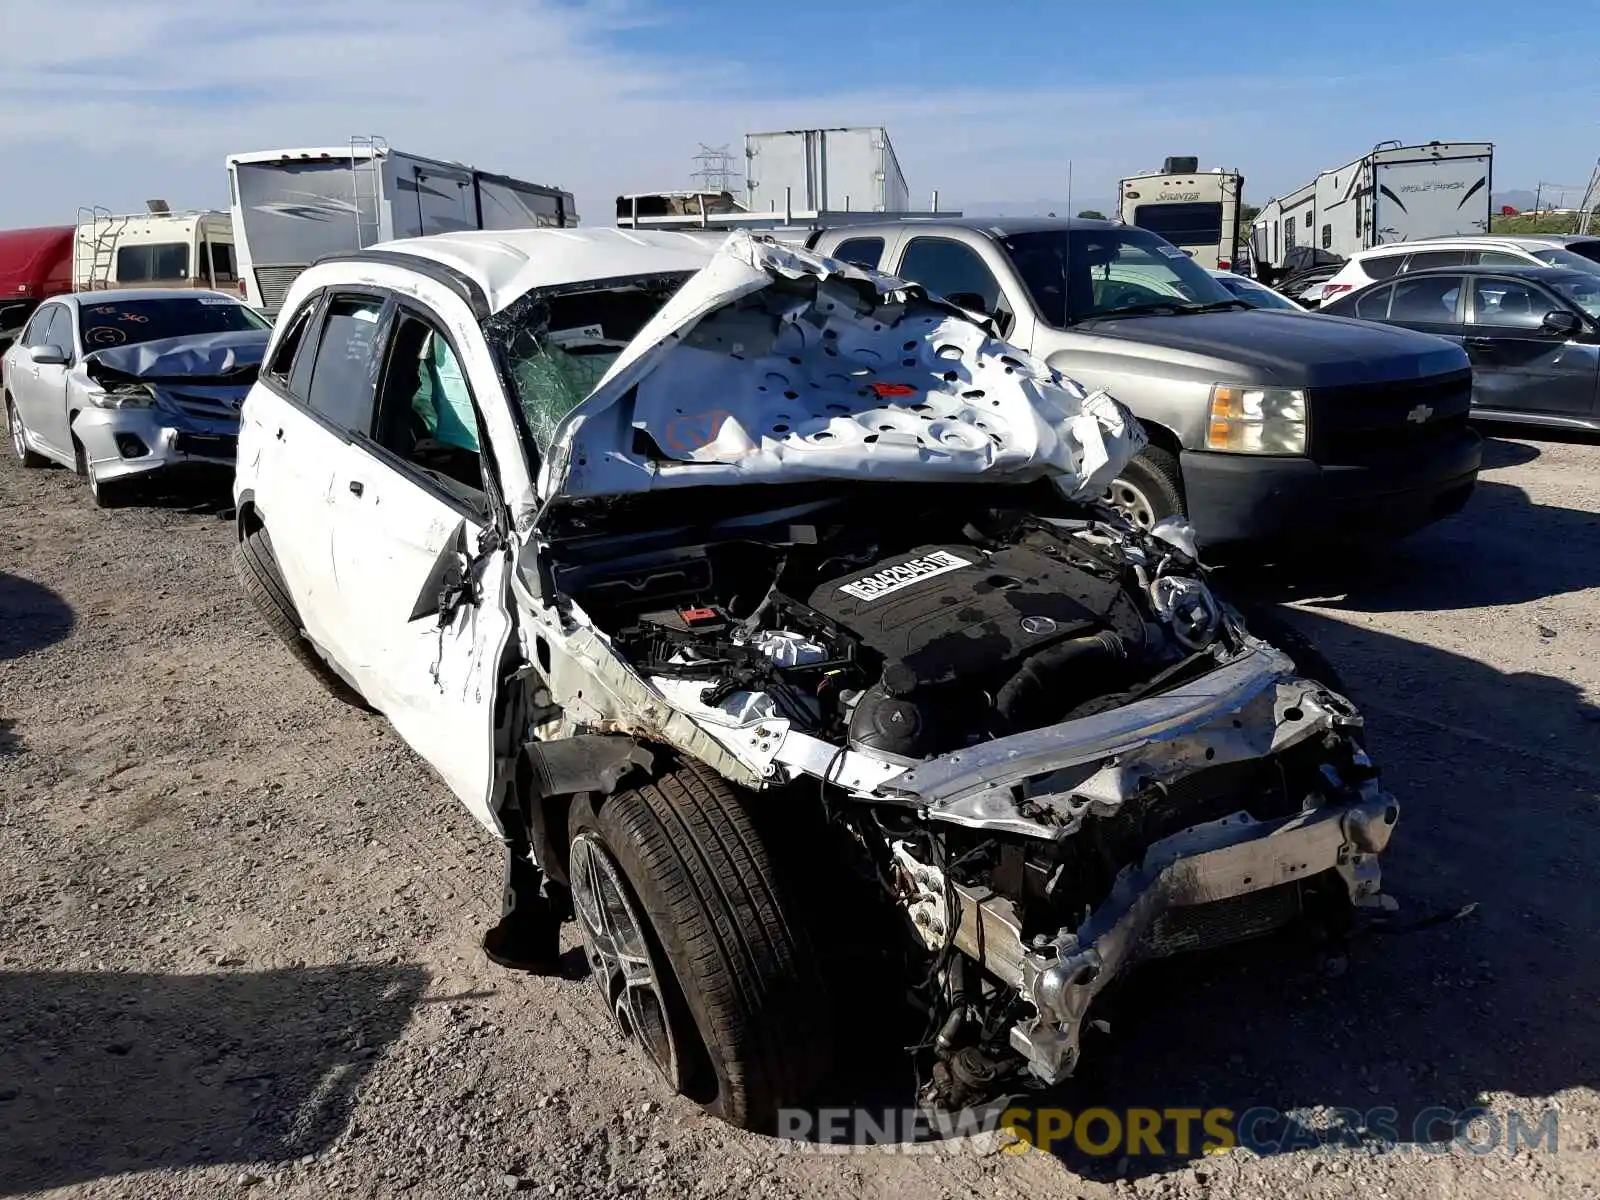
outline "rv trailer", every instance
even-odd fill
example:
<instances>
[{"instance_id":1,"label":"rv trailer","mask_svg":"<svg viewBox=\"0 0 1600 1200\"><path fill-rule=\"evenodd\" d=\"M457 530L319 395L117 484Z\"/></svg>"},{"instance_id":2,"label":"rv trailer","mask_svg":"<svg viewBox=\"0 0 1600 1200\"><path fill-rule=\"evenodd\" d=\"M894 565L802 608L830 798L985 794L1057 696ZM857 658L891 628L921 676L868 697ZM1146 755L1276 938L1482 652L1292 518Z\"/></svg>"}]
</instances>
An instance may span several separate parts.
<instances>
[{"instance_id":1,"label":"rv trailer","mask_svg":"<svg viewBox=\"0 0 1600 1200\"><path fill-rule=\"evenodd\" d=\"M235 154L227 157L239 275L247 302L269 314L275 314L298 273L324 256L353 252L382 241L464 230L577 226L573 195L560 189L484 172L468 165L393 150L380 138L356 137L345 147L291 149Z\"/></svg>"},{"instance_id":2,"label":"rv trailer","mask_svg":"<svg viewBox=\"0 0 1600 1200\"><path fill-rule=\"evenodd\" d=\"M1153 232L1186 251L1200 265L1210 269L1235 270L1243 232L1239 218L1244 178L1236 171L1217 168L1200 172L1197 157L1168 157L1159 171L1146 172L1119 181L1119 217L1125 223Z\"/></svg>"},{"instance_id":3,"label":"rv trailer","mask_svg":"<svg viewBox=\"0 0 1600 1200\"><path fill-rule=\"evenodd\" d=\"M1252 249L1258 278L1266 267L1276 274L1303 258L1306 247L1333 262L1381 244L1490 231L1493 143L1434 143L1404 146L1394 142L1381 143L1369 153L1339 168L1322 172L1311 182L1265 204L1252 225Z\"/></svg>"}]
</instances>

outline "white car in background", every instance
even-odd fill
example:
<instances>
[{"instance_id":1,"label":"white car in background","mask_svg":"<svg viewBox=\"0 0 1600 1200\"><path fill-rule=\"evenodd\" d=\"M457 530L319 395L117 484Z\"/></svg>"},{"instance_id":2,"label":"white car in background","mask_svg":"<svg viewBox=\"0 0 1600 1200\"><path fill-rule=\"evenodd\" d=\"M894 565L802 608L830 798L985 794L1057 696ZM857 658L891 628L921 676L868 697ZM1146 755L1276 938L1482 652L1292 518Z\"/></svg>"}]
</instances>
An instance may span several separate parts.
<instances>
[{"instance_id":1,"label":"white car in background","mask_svg":"<svg viewBox=\"0 0 1600 1200\"><path fill-rule=\"evenodd\" d=\"M1208 273L1234 296L1257 308L1297 311L1306 311L1303 305L1258 281L1231 271L1208 269Z\"/></svg>"},{"instance_id":2,"label":"white car in background","mask_svg":"<svg viewBox=\"0 0 1600 1200\"><path fill-rule=\"evenodd\" d=\"M1322 303L1400 274L1435 268L1479 265L1499 267L1525 266L1542 267L1563 267L1600 273L1600 239L1570 235L1501 235L1497 236L1454 236L1383 245L1353 255L1319 292L1308 293L1307 300Z\"/></svg>"}]
</instances>

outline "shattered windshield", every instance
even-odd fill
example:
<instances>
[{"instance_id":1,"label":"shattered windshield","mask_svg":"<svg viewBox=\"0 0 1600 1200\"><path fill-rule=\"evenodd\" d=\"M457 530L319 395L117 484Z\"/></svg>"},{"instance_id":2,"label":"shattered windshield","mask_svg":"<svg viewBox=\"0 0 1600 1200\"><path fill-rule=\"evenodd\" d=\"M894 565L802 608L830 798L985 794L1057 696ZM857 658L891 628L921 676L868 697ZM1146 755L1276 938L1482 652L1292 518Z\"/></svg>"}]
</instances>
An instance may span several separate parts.
<instances>
[{"instance_id":1,"label":"shattered windshield","mask_svg":"<svg viewBox=\"0 0 1600 1200\"><path fill-rule=\"evenodd\" d=\"M683 272L541 290L523 296L485 323L486 336L500 354L503 368L539 455L546 453L559 423L589 394L642 327L693 273Z\"/></svg>"},{"instance_id":2,"label":"shattered windshield","mask_svg":"<svg viewBox=\"0 0 1600 1200\"><path fill-rule=\"evenodd\" d=\"M1182 250L1154 234L1131 226L1106 228L1056 229L1014 234L999 239L1028 290L1042 319L1059 329L1079 321L1116 314L1192 312L1218 307L1244 306Z\"/></svg>"}]
</instances>

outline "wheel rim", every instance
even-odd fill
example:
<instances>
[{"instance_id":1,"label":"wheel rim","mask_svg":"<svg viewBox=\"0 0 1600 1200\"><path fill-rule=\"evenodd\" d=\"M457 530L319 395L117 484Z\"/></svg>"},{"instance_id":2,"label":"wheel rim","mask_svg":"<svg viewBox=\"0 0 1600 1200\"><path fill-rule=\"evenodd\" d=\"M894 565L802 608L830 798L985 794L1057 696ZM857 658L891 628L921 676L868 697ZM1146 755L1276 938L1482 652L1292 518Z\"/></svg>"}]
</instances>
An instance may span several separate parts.
<instances>
[{"instance_id":1,"label":"wheel rim","mask_svg":"<svg viewBox=\"0 0 1600 1200\"><path fill-rule=\"evenodd\" d=\"M673 1091L682 1090L681 1061L657 965L640 917L614 859L596 834L580 833L571 844L569 875L573 900L592 977L621 1036L636 1042Z\"/></svg>"},{"instance_id":2,"label":"wheel rim","mask_svg":"<svg viewBox=\"0 0 1600 1200\"><path fill-rule=\"evenodd\" d=\"M1118 478L1111 483L1104 498L1138 528L1148 530L1155 524L1154 506L1147 495L1135 485L1122 478Z\"/></svg>"},{"instance_id":3,"label":"wheel rim","mask_svg":"<svg viewBox=\"0 0 1600 1200\"><path fill-rule=\"evenodd\" d=\"M27 451L27 447L22 425L13 405L7 404L7 418L14 452L19 461L25 458Z\"/></svg>"}]
</instances>

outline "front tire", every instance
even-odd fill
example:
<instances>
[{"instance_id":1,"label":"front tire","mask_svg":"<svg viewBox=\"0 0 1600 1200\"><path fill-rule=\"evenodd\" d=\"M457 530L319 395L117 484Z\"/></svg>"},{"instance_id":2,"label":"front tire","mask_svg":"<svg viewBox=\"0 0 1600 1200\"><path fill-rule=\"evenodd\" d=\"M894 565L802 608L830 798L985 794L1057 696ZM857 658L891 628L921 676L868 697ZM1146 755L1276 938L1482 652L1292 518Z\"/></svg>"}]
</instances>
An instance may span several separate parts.
<instances>
[{"instance_id":1,"label":"front tire","mask_svg":"<svg viewBox=\"0 0 1600 1200\"><path fill-rule=\"evenodd\" d=\"M92 499L99 509L112 509L124 507L131 499L133 485L125 480L101 480L96 474L92 466L86 465L84 469Z\"/></svg>"},{"instance_id":2,"label":"front tire","mask_svg":"<svg viewBox=\"0 0 1600 1200\"><path fill-rule=\"evenodd\" d=\"M7 396L5 402L5 407L9 433L14 456L23 468L36 469L49 465L49 459L33 451L28 447L25 436L25 428L12 400Z\"/></svg>"},{"instance_id":3,"label":"front tire","mask_svg":"<svg viewBox=\"0 0 1600 1200\"><path fill-rule=\"evenodd\" d=\"M1178 460L1169 452L1154 445L1147 445L1109 486L1105 500L1132 524L1143 530L1148 530L1157 522L1168 517L1186 517L1186 507L1181 488L1181 474Z\"/></svg>"},{"instance_id":4,"label":"front tire","mask_svg":"<svg viewBox=\"0 0 1600 1200\"><path fill-rule=\"evenodd\" d=\"M802 1104L828 1072L830 1039L829 1007L821 967L780 883L769 853L737 789L707 768L692 762L675 765L648 783L616 793L597 806L579 796L570 816L573 903L592 973L615 1022L626 1036L636 1037L667 1083L733 1125L766 1132L774 1128L780 1108ZM640 927L635 935L624 928L630 920Z\"/></svg>"}]
</instances>

